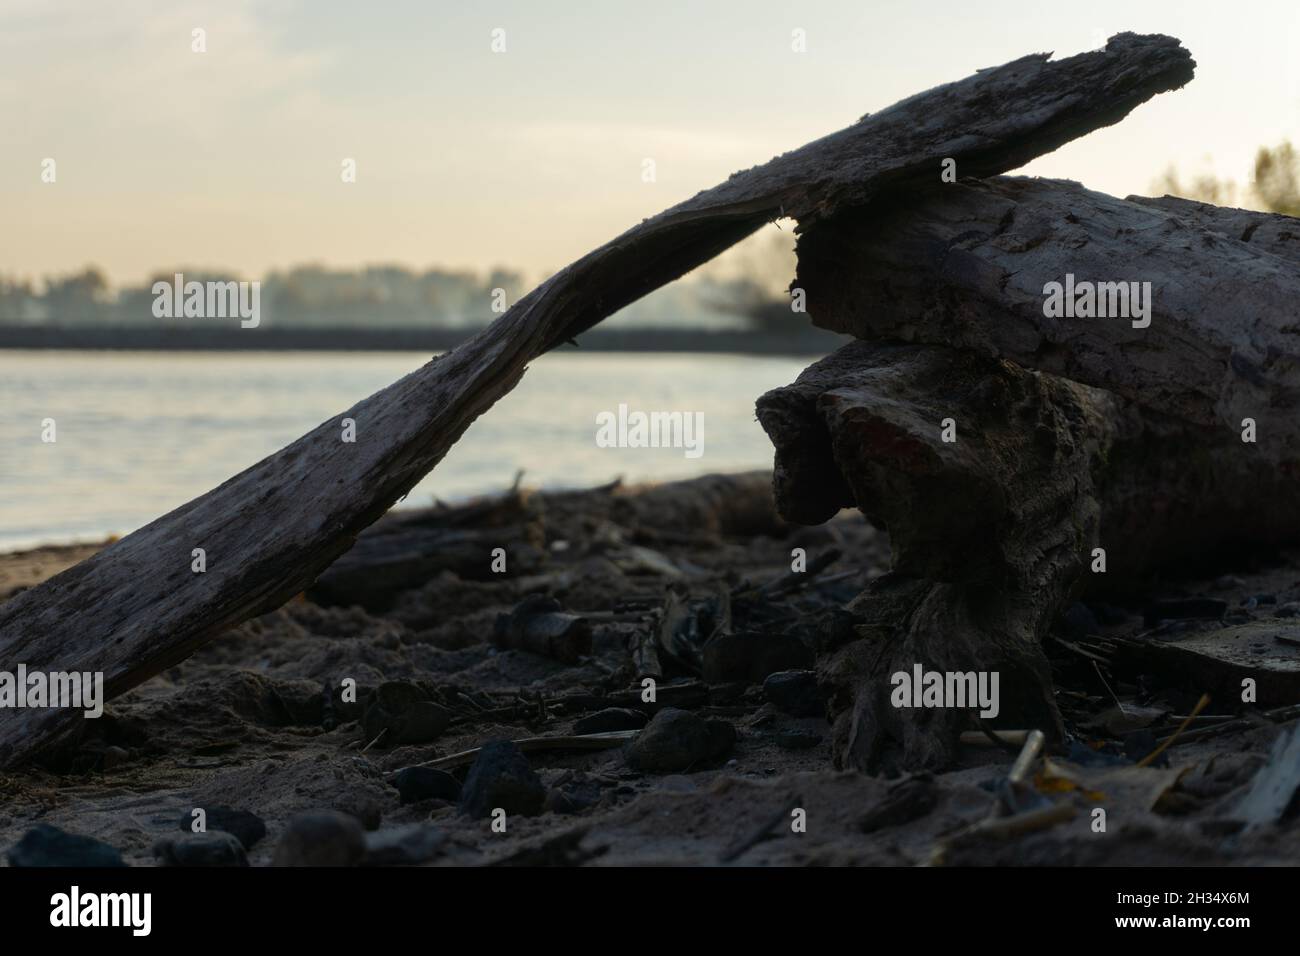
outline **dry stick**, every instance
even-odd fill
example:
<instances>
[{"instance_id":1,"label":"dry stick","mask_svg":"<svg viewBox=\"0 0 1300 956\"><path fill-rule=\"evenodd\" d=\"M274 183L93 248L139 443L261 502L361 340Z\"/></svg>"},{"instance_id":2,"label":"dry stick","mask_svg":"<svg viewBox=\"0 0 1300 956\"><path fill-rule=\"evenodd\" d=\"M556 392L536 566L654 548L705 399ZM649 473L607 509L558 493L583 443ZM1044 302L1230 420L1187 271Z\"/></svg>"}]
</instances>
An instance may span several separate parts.
<instances>
[{"instance_id":1,"label":"dry stick","mask_svg":"<svg viewBox=\"0 0 1300 956\"><path fill-rule=\"evenodd\" d=\"M583 735L568 735L514 739L513 744L525 753L552 750L598 750L615 748L639 734L640 730L606 732ZM467 750L390 772L387 776L392 779L403 770L415 767L425 767L437 769L446 769L472 764L483 748L477 747Z\"/></svg>"},{"instance_id":2,"label":"dry stick","mask_svg":"<svg viewBox=\"0 0 1300 956\"><path fill-rule=\"evenodd\" d=\"M1203 693L1197 704L1190 715L1185 719L1176 731L1153 751L1137 763L1137 767L1145 767L1155 760L1164 750L1168 748L1189 725L1192 721L1210 702L1210 696Z\"/></svg>"},{"instance_id":3,"label":"dry stick","mask_svg":"<svg viewBox=\"0 0 1300 956\"><path fill-rule=\"evenodd\" d=\"M1209 738L1223 733L1260 726L1254 719L1234 718L1214 726L1202 728L1181 734L1176 733L1164 738L1160 742L1168 742L1170 746L1181 745L1196 740ZM1260 716L1276 723L1284 722L1300 716L1300 705L1289 705L1263 712Z\"/></svg>"},{"instance_id":4,"label":"dry stick","mask_svg":"<svg viewBox=\"0 0 1300 956\"><path fill-rule=\"evenodd\" d=\"M1045 741L1045 735L1039 730L1035 729L1029 732L1024 742L1023 748L1017 757L1008 773L1008 780L1012 785L1023 783L1033 763L1041 754Z\"/></svg>"},{"instance_id":5,"label":"dry stick","mask_svg":"<svg viewBox=\"0 0 1300 956\"><path fill-rule=\"evenodd\" d=\"M1117 122L1150 97L1187 83L1195 65L1176 39L1122 33L1099 50L1057 61L1037 53L918 95L752 169L641 223L549 278L472 339L337 416L205 495L138 530L95 556L0 605L0 662L24 662L31 670L101 672L109 700L189 656L196 648L244 620L276 608L306 587L438 463L471 423L516 385L533 359L594 326L605 317L687 272L781 216L794 217L802 226L881 196L956 189L940 180L941 163L952 159L964 177L988 177L1019 166L1096 128ZM70 709L28 709L0 713L0 768L14 766L74 724ZM340 440L342 417L357 423L357 441ZM206 573L191 572L195 548L206 549Z\"/></svg>"},{"instance_id":6,"label":"dry stick","mask_svg":"<svg viewBox=\"0 0 1300 956\"><path fill-rule=\"evenodd\" d=\"M802 804L802 797L794 796L775 814L765 821L748 836L734 844L728 849L723 852L719 859L723 863L729 863L739 858L755 846L772 836L771 832L789 818L792 812Z\"/></svg>"}]
</instances>

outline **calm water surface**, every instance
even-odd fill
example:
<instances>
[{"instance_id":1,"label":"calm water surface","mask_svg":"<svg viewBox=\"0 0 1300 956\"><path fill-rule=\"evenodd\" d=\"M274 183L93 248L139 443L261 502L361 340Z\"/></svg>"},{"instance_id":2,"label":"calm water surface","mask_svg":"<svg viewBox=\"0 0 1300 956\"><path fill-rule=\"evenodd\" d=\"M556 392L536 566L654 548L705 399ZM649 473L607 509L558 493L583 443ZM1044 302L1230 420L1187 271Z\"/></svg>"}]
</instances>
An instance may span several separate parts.
<instances>
[{"instance_id":1,"label":"calm water surface","mask_svg":"<svg viewBox=\"0 0 1300 956\"><path fill-rule=\"evenodd\" d=\"M424 353L139 353L0 350L0 549L124 534L213 487L428 360ZM529 485L573 487L597 484L621 476L630 481L688 477L702 473L772 466L772 447L754 417L754 399L764 391L791 382L810 359L715 355L564 353L545 356L534 363L517 388L480 419L403 504L411 507L505 488L521 468ZM704 412L703 457L688 460L681 449L599 448L595 442L597 413L616 410L620 401L633 410ZM41 442L42 419L56 420L57 442Z\"/></svg>"}]
</instances>

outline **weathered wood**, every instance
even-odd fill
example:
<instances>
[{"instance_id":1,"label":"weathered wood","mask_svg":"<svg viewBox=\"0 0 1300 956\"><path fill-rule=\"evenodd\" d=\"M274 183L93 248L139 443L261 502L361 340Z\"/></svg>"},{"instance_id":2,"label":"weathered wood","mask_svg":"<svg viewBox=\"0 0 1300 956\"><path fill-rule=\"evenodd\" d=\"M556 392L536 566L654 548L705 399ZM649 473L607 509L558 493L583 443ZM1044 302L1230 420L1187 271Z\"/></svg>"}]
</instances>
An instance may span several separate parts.
<instances>
[{"instance_id":1,"label":"weathered wood","mask_svg":"<svg viewBox=\"0 0 1300 956\"><path fill-rule=\"evenodd\" d=\"M852 607L866 622L867 637L830 650L820 663L837 717L836 754L842 763L873 769L893 759L908 767L939 767L949 759L969 715L952 711L900 711L889 706L889 676L919 663L931 671L1000 671L1004 725L1058 729L1050 682L1039 643L1065 603L1083 590L1129 592L1190 558L1230 554L1232 548L1300 540L1300 500L1287 473L1240 452L1240 438L1150 411L1108 392L970 352L935 346L855 342L805 371L793 385L766 394L758 402L759 419L777 447L774 478L778 507L790 519L815 524L852 505L891 533L892 573L874 581ZM1105 548L1106 573L1090 573L1097 546Z\"/></svg>"},{"instance_id":2,"label":"weathered wood","mask_svg":"<svg viewBox=\"0 0 1300 956\"><path fill-rule=\"evenodd\" d=\"M794 385L770 392L758 400L758 418L776 446L777 504L805 519L821 519L833 506L854 505L889 530L894 559L890 573L875 580L850 608L863 618L862 637L825 653L817 666L831 693L837 763L874 771L887 766L938 769L952 760L960 733L970 728L970 713L951 709L899 709L890 705L891 675L921 664L925 670L999 672L1001 688L1000 726L1039 728L1055 739L1062 733L1040 638L1075 586L1097 538L1099 511L1091 489L1097 449L1110 444L1114 400L1103 392L970 353L932 347L855 342L805 371ZM849 497L812 510L828 473L838 474ZM956 417L978 426L957 427L956 442L944 441L944 419Z\"/></svg>"},{"instance_id":3,"label":"weathered wood","mask_svg":"<svg viewBox=\"0 0 1300 956\"><path fill-rule=\"evenodd\" d=\"M272 609L311 583L372 523L428 473L475 419L518 383L529 361L580 333L623 306L695 267L779 216L793 216L804 225L888 192L933 188L943 159L955 158L964 174L991 175L1006 171L1097 127L1114 123L1151 96L1187 83L1195 67L1188 53L1172 38L1121 34L1103 50L1052 63L1045 55L1029 56L911 98L845 129L741 174L640 224L561 271L519 301L500 320L458 348L330 419L289 446L59 576L0 605L0 661L6 667L103 672L110 698L183 659L202 643L250 616ZM69 725L74 710L10 710L0 715L0 766L12 766ZM190 571L194 548L207 551L207 572ZM341 442L342 418L356 421L357 441Z\"/></svg>"},{"instance_id":4,"label":"weathered wood","mask_svg":"<svg viewBox=\"0 0 1300 956\"><path fill-rule=\"evenodd\" d=\"M798 279L816 325L857 336L945 344L1000 357L1114 391L1144 406L1240 436L1245 418L1256 421L1257 442L1240 450L1275 463L1300 459L1300 270L1295 267L1298 220L1169 201L1125 201L1059 181L1002 178L986 182L963 182L905 206L890 202L820 223L800 239ZM1152 306L1149 328L1136 328L1128 318L1047 317L1044 313L1046 284L1064 281L1068 273L1081 282L1151 282Z\"/></svg>"},{"instance_id":5,"label":"weathered wood","mask_svg":"<svg viewBox=\"0 0 1300 956\"><path fill-rule=\"evenodd\" d=\"M502 575L516 576L540 573L547 562L541 525L523 509L516 515L516 523L482 527L460 527L439 521L436 512L394 513L382 519L360 536L354 546L325 571L307 591L309 599L324 606L360 606L371 612L385 612L401 592L423 585L443 571L452 571L466 580L492 580L497 574L492 570L494 549L503 548L510 558Z\"/></svg>"}]
</instances>

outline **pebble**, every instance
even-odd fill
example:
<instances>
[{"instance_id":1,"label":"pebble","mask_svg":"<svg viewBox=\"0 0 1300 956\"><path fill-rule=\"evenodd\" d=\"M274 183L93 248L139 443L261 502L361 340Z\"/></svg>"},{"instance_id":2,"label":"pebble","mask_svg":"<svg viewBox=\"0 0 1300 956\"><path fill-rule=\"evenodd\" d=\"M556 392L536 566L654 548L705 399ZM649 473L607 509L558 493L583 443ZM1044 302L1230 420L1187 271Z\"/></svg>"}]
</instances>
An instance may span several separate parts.
<instances>
[{"instance_id":1,"label":"pebble","mask_svg":"<svg viewBox=\"0 0 1300 956\"><path fill-rule=\"evenodd\" d=\"M245 850L251 850L255 844L266 836L267 829L263 820L252 812L221 805L205 809L205 831L220 831L231 834L239 841ZM192 810L183 813L179 821L179 829L187 833L195 832L193 828L195 820Z\"/></svg>"},{"instance_id":2,"label":"pebble","mask_svg":"<svg viewBox=\"0 0 1300 956\"><path fill-rule=\"evenodd\" d=\"M820 744L823 738L820 734L803 732L783 732L775 735L775 743L784 750L802 750L814 748Z\"/></svg>"},{"instance_id":3,"label":"pebble","mask_svg":"<svg viewBox=\"0 0 1300 956\"><path fill-rule=\"evenodd\" d=\"M161 840L154 848L154 856L162 861L165 866L204 867L240 867L249 865L244 846L237 837L228 832L214 831L191 833L181 837Z\"/></svg>"},{"instance_id":4,"label":"pebble","mask_svg":"<svg viewBox=\"0 0 1300 956\"><path fill-rule=\"evenodd\" d=\"M645 726L647 719L644 713L635 710L623 708L608 708L581 718L574 723L573 730L574 735L632 730L638 730Z\"/></svg>"},{"instance_id":5,"label":"pebble","mask_svg":"<svg viewBox=\"0 0 1300 956\"><path fill-rule=\"evenodd\" d=\"M371 833L366 836L366 851L362 865L375 866L411 866L426 862L441 854L447 842L447 836L440 829L420 823L398 828Z\"/></svg>"},{"instance_id":6,"label":"pebble","mask_svg":"<svg viewBox=\"0 0 1300 956\"><path fill-rule=\"evenodd\" d=\"M635 770L651 773L673 773L696 769L699 765L725 756L734 746L736 735L734 727L725 721L704 719L690 712L672 708L664 708L658 712L639 736L630 742L625 751L628 764Z\"/></svg>"},{"instance_id":7,"label":"pebble","mask_svg":"<svg viewBox=\"0 0 1300 956\"><path fill-rule=\"evenodd\" d=\"M603 794L602 784L600 779L580 771L565 770L552 782L548 792L545 807L547 811L563 814L573 814L582 812L599 804Z\"/></svg>"},{"instance_id":8,"label":"pebble","mask_svg":"<svg viewBox=\"0 0 1300 956\"><path fill-rule=\"evenodd\" d=\"M1275 612L1275 617L1286 618L1300 616L1300 602L1288 602L1280 606Z\"/></svg>"},{"instance_id":9,"label":"pebble","mask_svg":"<svg viewBox=\"0 0 1300 956\"><path fill-rule=\"evenodd\" d=\"M450 773L432 768L424 767L408 767L398 772L395 782L403 805L433 798L454 802L460 801L462 789L460 782Z\"/></svg>"},{"instance_id":10,"label":"pebble","mask_svg":"<svg viewBox=\"0 0 1300 956\"><path fill-rule=\"evenodd\" d=\"M825 715L825 702L814 672L809 670L789 670L778 672L768 676L763 684L763 690L768 700L785 713L798 717Z\"/></svg>"},{"instance_id":11,"label":"pebble","mask_svg":"<svg viewBox=\"0 0 1300 956\"><path fill-rule=\"evenodd\" d=\"M366 745L378 739L377 748L388 749L398 746L425 743L436 739L447 727L451 718L450 711L429 699L424 691L411 683L392 681L380 685L367 699L362 719L362 725Z\"/></svg>"},{"instance_id":12,"label":"pebble","mask_svg":"<svg viewBox=\"0 0 1300 956\"><path fill-rule=\"evenodd\" d=\"M366 838L360 822L351 815L335 811L315 811L300 815L291 820L276 848L272 862L275 866L309 866L340 867L360 864L366 853Z\"/></svg>"},{"instance_id":13,"label":"pebble","mask_svg":"<svg viewBox=\"0 0 1300 956\"><path fill-rule=\"evenodd\" d=\"M504 809L508 815L516 814L530 816L540 813L546 800L546 790L525 756L514 743L506 740L497 740L483 746L468 774L462 792L460 807L462 812L474 818L487 818L495 808Z\"/></svg>"},{"instance_id":14,"label":"pebble","mask_svg":"<svg viewBox=\"0 0 1300 956\"><path fill-rule=\"evenodd\" d=\"M122 867L126 865L119 851L111 845L90 837L69 833L49 824L40 824L27 832L7 853L9 864L14 867Z\"/></svg>"}]
</instances>

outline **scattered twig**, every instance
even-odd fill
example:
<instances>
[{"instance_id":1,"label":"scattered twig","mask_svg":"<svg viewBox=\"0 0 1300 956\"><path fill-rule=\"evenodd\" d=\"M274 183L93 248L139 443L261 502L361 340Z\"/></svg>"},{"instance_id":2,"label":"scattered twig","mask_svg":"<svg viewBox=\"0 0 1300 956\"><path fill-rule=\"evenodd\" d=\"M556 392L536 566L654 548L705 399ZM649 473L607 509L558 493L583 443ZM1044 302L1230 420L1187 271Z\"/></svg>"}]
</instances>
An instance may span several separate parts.
<instances>
[{"instance_id":1,"label":"scattered twig","mask_svg":"<svg viewBox=\"0 0 1300 956\"><path fill-rule=\"evenodd\" d=\"M764 822L746 837L735 843L720 856L720 862L729 863L739 858L755 846L773 836L772 831L789 819L792 812L802 804L802 798L796 795L789 800L778 812Z\"/></svg>"},{"instance_id":2,"label":"scattered twig","mask_svg":"<svg viewBox=\"0 0 1300 956\"><path fill-rule=\"evenodd\" d=\"M640 730L616 731L583 735L565 735L516 739L512 741L523 753L553 750L599 750L616 748L637 735ZM472 764L482 748L476 747L471 749L410 766L446 769ZM389 773L388 777L395 778L399 770Z\"/></svg>"},{"instance_id":3,"label":"scattered twig","mask_svg":"<svg viewBox=\"0 0 1300 956\"><path fill-rule=\"evenodd\" d=\"M1210 696L1203 693L1196 706L1188 717L1171 736L1167 738L1153 751L1136 764L1140 767L1144 767L1150 765L1164 750L1168 748L1189 725L1194 718L1210 703Z\"/></svg>"}]
</instances>

